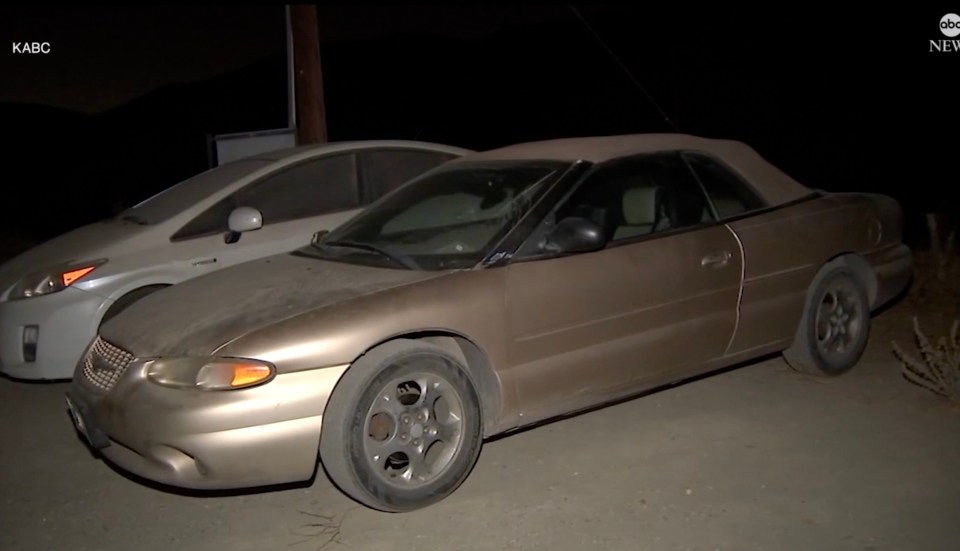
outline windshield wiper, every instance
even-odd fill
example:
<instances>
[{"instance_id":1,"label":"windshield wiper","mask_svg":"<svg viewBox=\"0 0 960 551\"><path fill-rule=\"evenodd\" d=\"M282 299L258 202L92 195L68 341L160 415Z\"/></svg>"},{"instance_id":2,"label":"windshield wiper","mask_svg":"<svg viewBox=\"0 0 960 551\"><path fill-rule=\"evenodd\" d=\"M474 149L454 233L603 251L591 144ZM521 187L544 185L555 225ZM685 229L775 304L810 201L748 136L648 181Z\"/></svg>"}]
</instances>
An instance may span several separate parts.
<instances>
[{"instance_id":1,"label":"windshield wiper","mask_svg":"<svg viewBox=\"0 0 960 551\"><path fill-rule=\"evenodd\" d=\"M348 240L332 240L334 241L322 242L317 245L322 246L327 246L351 248L373 252L390 260L397 264L412 270L418 270L420 269L416 262L410 257L381 248L374 245Z\"/></svg>"}]
</instances>

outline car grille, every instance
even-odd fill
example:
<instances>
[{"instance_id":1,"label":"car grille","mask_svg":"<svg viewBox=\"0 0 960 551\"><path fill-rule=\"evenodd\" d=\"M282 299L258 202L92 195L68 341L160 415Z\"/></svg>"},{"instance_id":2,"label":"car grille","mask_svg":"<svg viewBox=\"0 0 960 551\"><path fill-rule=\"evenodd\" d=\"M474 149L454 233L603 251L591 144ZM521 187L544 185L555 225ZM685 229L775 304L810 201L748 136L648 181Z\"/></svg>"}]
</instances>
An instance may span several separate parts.
<instances>
[{"instance_id":1,"label":"car grille","mask_svg":"<svg viewBox=\"0 0 960 551\"><path fill-rule=\"evenodd\" d=\"M100 389L108 391L112 388L123 373L135 359L134 355L120 348L109 343L98 336L84 359L84 374L87 380Z\"/></svg>"}]
</instances>

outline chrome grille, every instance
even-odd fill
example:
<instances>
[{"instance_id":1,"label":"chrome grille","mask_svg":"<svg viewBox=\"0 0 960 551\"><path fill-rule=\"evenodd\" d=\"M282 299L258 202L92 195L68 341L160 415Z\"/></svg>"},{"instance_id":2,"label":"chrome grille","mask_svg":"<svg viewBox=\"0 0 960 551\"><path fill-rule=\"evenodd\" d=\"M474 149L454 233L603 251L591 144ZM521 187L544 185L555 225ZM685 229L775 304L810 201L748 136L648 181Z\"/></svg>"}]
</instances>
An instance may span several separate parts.
<instances>
[{"instance_id":1,"label":"chrome grille","mask_svg":"<svg viewBox=\"0 0 960 551\"><path fill-rule=\"evenodd\" d=\"M88 381L104 391L108 391L112 388L123 373L135 359L134 355L120 348L109 343L98 336L84 359L84 374Z\"/></svg>"}]
</instances>

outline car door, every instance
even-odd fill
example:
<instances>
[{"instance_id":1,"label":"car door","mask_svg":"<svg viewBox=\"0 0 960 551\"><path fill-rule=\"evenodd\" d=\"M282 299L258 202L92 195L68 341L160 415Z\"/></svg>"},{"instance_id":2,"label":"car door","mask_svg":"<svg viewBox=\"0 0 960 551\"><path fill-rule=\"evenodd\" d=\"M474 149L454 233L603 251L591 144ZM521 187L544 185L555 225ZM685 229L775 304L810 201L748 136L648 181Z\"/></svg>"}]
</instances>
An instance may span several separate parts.
<instances>
[{"instance_id":1,"label":"car door","mask_svg":"<svg viewBox=\"0 0 960 551\"><path fill-rule=\"evenodd\" d=\"M185 262L191 272L197 274L273 254L285 252L307 245L315 232L332 229L354 216L362 205L366 205L411 179L456 156L448 152L394 147L378 147L321 156L283 169L247 186L215 204L176 232L171 239L179 251L176 255ZM224 238L228 231L227 222L230 212L241 206L254 207L262 213L264 227L241 234L237 242L225 243Z\"/></svg>"},{"instance_id":2,"label":"car door","mask_svg":"<svg viewBox=\"0 0 960 551\"><path fill-rule=\"evenodd\" d=\"M745 179L720 161L702 154L686 153L685 157L707 192L721 220L729 220L728 226L739 236L745 256L750 260L745 266L737 333L727 351L731 356L781 347L793 338L804 302L807 287L819 266L818 260L823 256L806 252L819 248L810 227L824 227L830 223L830 216L820 217L815 213L817 206L807 201L781 209L767 210L768 205Z\"/></svg>"},{"instance_id":3,"label":"car door","mask_svg":"<svg viewBox=\"0 0 960 551\"><path fill-rule=\"evenodd\" d=\"M735 236L728 228L715 222L715 216L695 178L678 154L644 156L596 168L544 222L521 249L517 261L508 266L506 298L510 340L508 351L520 400L525 407L524 422L530 422L608 400L636 388L669 379L672 374L722 356L735 330L742 261ZM587 217L602 227L609 241L603 250L552 258L539 258L537 247L552 225L567 216Z\"/></svg>"},{"instance_id":4,"label":"car door","mask_svg":"<svg viewBox=\"0 0 960 551\"><path fill-rule=\"evenodd\" d=\"M358 179L355 154L351 152L323 156L292 165L249 184L218 202L194 218L172 235L171 239L177 258L189 265L195 275L249 260L293 250L308 244L314 232L335 227L355 214L360 206ZM227 223L230 212L241 206L256 208L262 214L263 226L259 229L241 233L237 242L227 243L225 237L229 230Z\"/></svg>"}]
</instances>

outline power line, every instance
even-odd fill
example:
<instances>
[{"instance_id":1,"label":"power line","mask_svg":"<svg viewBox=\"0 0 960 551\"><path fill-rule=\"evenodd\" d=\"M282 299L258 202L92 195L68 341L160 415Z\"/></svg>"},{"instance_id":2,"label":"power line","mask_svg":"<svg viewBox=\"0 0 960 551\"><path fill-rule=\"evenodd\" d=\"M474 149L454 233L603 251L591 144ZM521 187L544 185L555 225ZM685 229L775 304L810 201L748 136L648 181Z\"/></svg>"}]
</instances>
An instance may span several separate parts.
<instances>
[{"instance_id":1,"label":"power line","mask_svg":"<svg viewBox=\"0 0 960 551\"><path fill-rule=\"evenodd\" d=\"M582 15L574 5L567 5L576 16L587 28L595 38L646 97L655 107L663 118L676 132L680 132L679 127L670 119L666 113L628 68L615 53L612 49Z\"/></svg>"}]
</instances>

